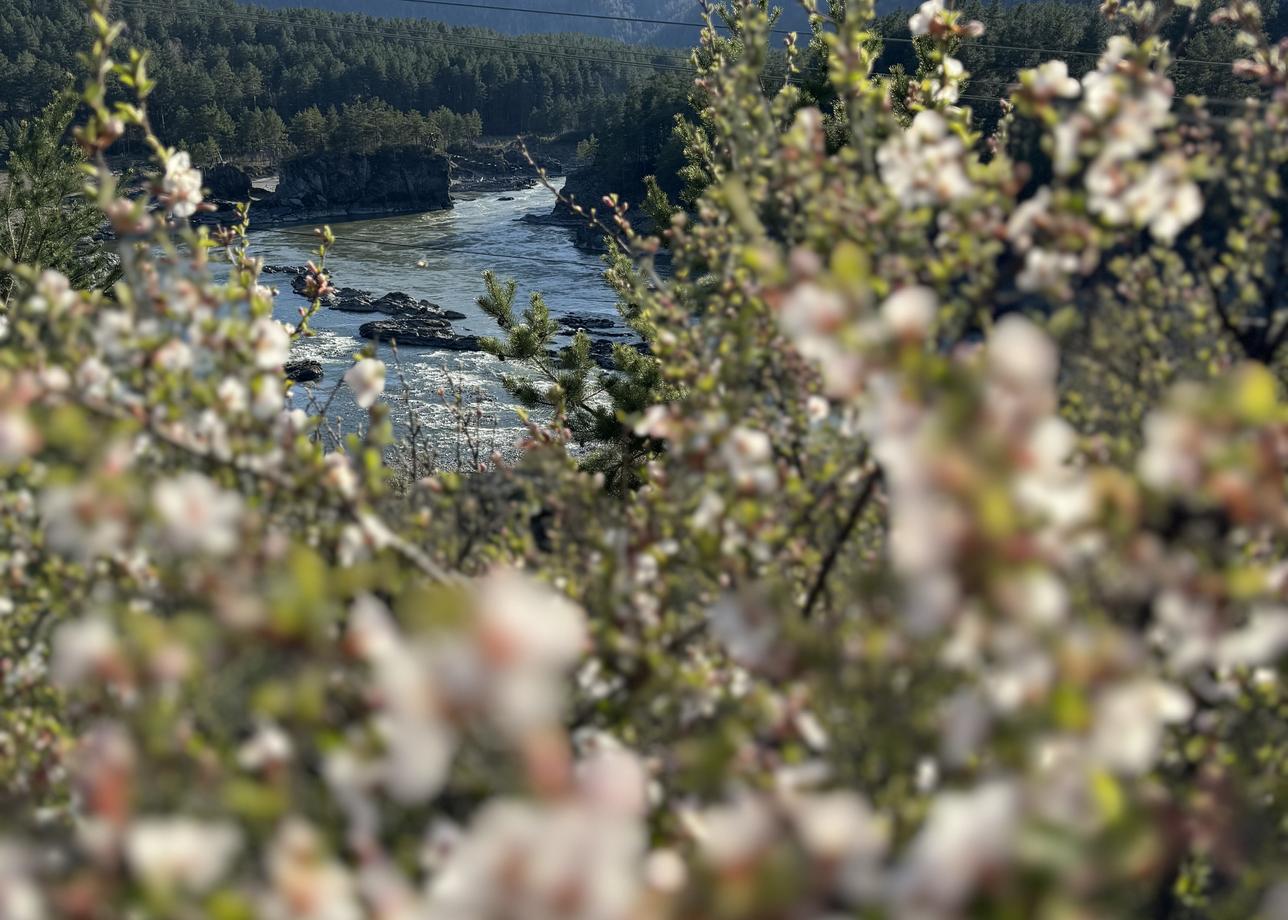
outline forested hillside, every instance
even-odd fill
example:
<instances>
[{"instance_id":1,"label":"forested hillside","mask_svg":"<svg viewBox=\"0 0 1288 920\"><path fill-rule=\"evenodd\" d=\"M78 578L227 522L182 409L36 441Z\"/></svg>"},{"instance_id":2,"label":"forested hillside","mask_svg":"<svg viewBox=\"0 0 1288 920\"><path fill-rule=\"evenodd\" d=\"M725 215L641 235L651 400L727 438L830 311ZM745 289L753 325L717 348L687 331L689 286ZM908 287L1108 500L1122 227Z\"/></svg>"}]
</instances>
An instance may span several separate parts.
<instances>
[{"instance_id":1,"label":"forested hillside","mask_svg":"<svg viewBox=\"0 0 1288 920\"><path fill-rule=\"evenodd\" d=\"M307 7L396 18L421 17L457 25L485 27L512 34L553 33L576 31L638 43L689 48L695 44L699 28L665 24L666 20L683 23L700 22L697 4L691 0L543 0L535 3L522 0L470 0L447 2L436 0L251 0L260 5L272 8ZM782 27L807 30L808 20L798 3L783 3ZM887 0L881 7L899 6L897 0ZM819 4L826 10L826 1Z\"/></svg>"},{"instance_id":2,"label":"forested hillside","mask_svg":"<svg viewBox=\"0 0 1288 920\"><path fill-rule=\"evenodd\" d=\"M580 34L517 37L414 18L391 20L311 9L263 10L229 0L118 0L131 42L148 51L160 86L149 106L162 140L188 148L202 164L230 158L270 163L291 152L321 149L366 150L390 140L438 146L486 135L594 133L600 142L602 179L590 187L629 189L649 172L668 172L680 153L670 134L674 114L685 111L689 64L684 53ZM978 118L990 125L1000 112L996 102L1020 71L1058 49L1075 76L1091 68L1110 31L1093 3L1042 2L1011 5L971 2L962 11L986 23L987 39L963 47L960 57L970 77L963 85ZM42 108L79 68L75 54L87 38L78 0L0 0L0 123L10 127ZM1170 72L1179 94L1201 93L1226 99L1241 90L1228 68L1211 65L1235 57L1231 35L1209 27L1204 14L1190 27L1180 19L1172 37L1180 53ZM920 65L904 12L889 12L873 24L887 40L876 70L916 75ZM499 28L519 27L507 14L399 0L363 4L370 12L456 19L485 12ZM806 55L800 80L825 109L832 104L819 60ZM532 26L603 30L633 23L548 17ZM653 7L653 18L694 18L698 6L691 0L674 0ZM595 6L595 15L616 16L642 12L622 0ZM568 0L543 0L538 6L583 12L587 5ZM1265 30L1273 37L1283 32L1276 6L1271 8ZM782 25L800 26L797 6L787 3ZM264 0L285 7L288 0Z\"/></svg>"},{"instance_id":3,"label":"forested hillside","mask_svg":"<svg viewBox=\"0 0 1288 920\"><path fill-rule=\"evenodd\" d=\"M444 108L462 115L477 111L484 133L557 132L593 123L603 106L658 61L671 68L680 64L674 55L652 54L600 38L567 35L523 42L478 29L457 29L427 21L380 22L371 18L306 10L252 11L230 0L179 0L165 3L130 0L117 6L129 28L130 41L151 53L151 69L161 83L149 105L163 140L239 156L270 153L283 144L285 129L296 115L315 107L322 113L362 99L380 100L386 109L429 114ZM32 115L69 82L87 37L79 0L0 0L0 123ZM369 134L372 111L350 125L347 134Z\"/></svg>"}]
</instances>

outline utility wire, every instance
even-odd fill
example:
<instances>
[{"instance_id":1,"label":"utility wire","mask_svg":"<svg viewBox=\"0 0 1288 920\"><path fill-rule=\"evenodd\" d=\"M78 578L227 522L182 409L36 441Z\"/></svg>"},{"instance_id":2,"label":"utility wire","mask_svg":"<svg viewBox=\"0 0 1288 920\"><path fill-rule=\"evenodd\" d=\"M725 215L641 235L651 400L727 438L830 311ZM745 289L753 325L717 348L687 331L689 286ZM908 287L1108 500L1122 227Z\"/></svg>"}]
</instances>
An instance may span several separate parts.
<instances>
[{"instance_id":1,"label":"utility wire","mask_svg":"<svg viewBox=\"0 0 1288 920\"><path fill-rule=\"evenodd\" d=\"M492 11L498 11L600 21L609 21L636 24L658 25L697 28L705 28L705 23L698 22L569 11L558 11L484 3L463 2L463 0L397 0L402 3ZM792 30L778 29L771 29L772 34L789 35L796 34ZM717 28L727 28L722 24L717 24Z\"/></svg>"},{"instance_id":2,"label":"utility wire","mask_svg":"<svg viewBox=\"0 0 1288 920\"><path fill-rule=\"evenodd\" d=\"M628 23L705 28L705 23L687 21L576 12L562 12L525 7L517 7L457 0L397 0L397 2L492 11L503 11L556 17L577 18ZM1101 52L977 41L970 44L971 48L1050 55L1100 58ZM1229 68L1232 62L1177 56L1171 63ZM625 51L612 53L643 54L688 54L668 49L651 49L647 51ZM914 38L878 35L882 42L914 44ZM255 20L275 25L302 25L275 18L261 19ZM772 34L791 35L798 34L790 30L771 29ZM312 28L333 28L340 30L338 26L308 24ZM118 3L138 3L142 0L117 0ZM239 14L239 18L254 18L253 14ZM162 7L158 12L173 12ZM721 23L716 28L725 28Z\"/></svg>"},{"instance_id":3,"label":"utility wire","mask_svg":"<svg viewBox=\"0 0 1288 920\"><path fill-rule=\"evenodd\" d=\"M421 36L367 27L349 27L333 23L317 24L290 21L275 17L263 17L239 13L237 19L286 28L301 28L339 32L358 35L384 37L423 46L445 45L504 53L512 53L612 66L632 66L663 72L694 74L693 66L669 65L655 61L621 60L554 51L547 48L534 48L517 41L491 44L465 41L452 38L427 35ZM1246 106L1258 102L1254 98L1204 97L1207 103L1225 105ZM149 0L116 0L119 4L156 12L174 13L174 9L149 6ZM795 78L782 74L771 76L784 78L798 85L802 77L823 75L800 72ZM959 98L973 98L994 102L1008 101L1000 97L963 96ZM891 73L879 73L872 76L891 76ZM1045 52L1049 49L1019 49ZM1177 100L1184 100L1184 96L1173 96ZM1091 52L1075 52L1083 55Z\"/></svg>"},{"instance_id":4,"label":"utility wire","mask_svg":"<svg viewBox=\"0 0 1288 920\"><path fill-rule=\"evenodd\" d=\"M689 21L566 11L556 11L459 0L396 0L402 3L492 11L500 11L547 16L638 24L661 25L694 28L704 28L706 23ZM1099 58L1100 53L1070 49L1057 49L986 42L975 42L971 47L1045 54L1055 54ZM1174 63L1229 67L1231 63L1197 58L1176 57ZM881 36L882 41L913 44L913 38ZM770 29L771 34L784 35L796 35L796 30ZM716 23L716 28L728 28L721 23Z\"/></svg>"},{"instance_id":5,"label":"utility wire","mask_svg":"<svg viewBox=\"0 0 1288 920\"><path fill-rule=\"evenodd\" d=\"M363 36L383 37L423 47L444 45L512 53L516 51L526 54L617 66L635 66L657 69L692 72L692 67L678 64L670 65L658 62L655 58L669 55L679 60L681 56L687 59L687 52L665 49L635 50L595 47L593 51L613 54L613 57L597 57L577 52L552 51L547 44L534 45L518 39L502 42L487 43L434 34L416 34L384 28L354 26L337 23L318 23L290 20L274 16L266 10L266 15L238 12L235 19L281 28L325 31ZM118 6L163 14L180 12L173 7L154 5L148 0L115 0ZM634 58L622 59L621 55L632 55ZM653 60L640 60L636 58L653 58ZM595 37L585 36L593 42Z\"/></svg>"}]
</instances>

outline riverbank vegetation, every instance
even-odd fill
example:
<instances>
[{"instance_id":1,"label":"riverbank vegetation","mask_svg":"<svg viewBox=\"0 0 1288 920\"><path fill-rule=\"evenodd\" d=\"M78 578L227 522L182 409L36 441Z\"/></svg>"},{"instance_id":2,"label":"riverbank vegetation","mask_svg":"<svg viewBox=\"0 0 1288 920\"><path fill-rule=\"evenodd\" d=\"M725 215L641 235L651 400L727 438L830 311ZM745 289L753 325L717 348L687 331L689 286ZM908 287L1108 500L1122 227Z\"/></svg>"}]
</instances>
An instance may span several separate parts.
<instances>
[{"instance_id":1,"label":"riverbank vegetation","mask_svg":"<svg viewBox=\"0 0 1288 920\"><path fill-rule=\"evenodd\" d=\"M624 202L600 203L607 280L648 353L619 348L614 372L592 368L583 336L552 355L548 294L521 304L502 277L480 279L481 306L499 326L487 349L536 374L511 390L533 409L516 459L467 452L473 469L437 469L415 442L395 443L396 373L362 350L331 395L365 413L363 428L331 441L325 418L290 403L283 366L331 286L325 261L344 242L324 227L300 285L315 304L283 324L243 225L193 229L203 175L154 133L147 103L162 91L100 0L90 0L93 40L76 137L91 165L88 197L114 229L123 274L109 292L82 289L46 265L16 265L0 328L0 909L18 917L760 920L767 918L1282 918L1288 908L1288 307L1287 303L1288 56L1252 0L1208 10L1166 0L1106 3L1103 50L1079 78L1062 59L1021 71L991 132L975 118L964 59L989 28L933 0L912 15L919 68L886 76L871 6L857 0L787 63L827 57L827 86L774 81L768 16L755 0L720 4L736 32L704 31L683 141L685 206L653 198L656 235L638 233ZM1239 106L1178 97L1172 70L1206 29L1239 52L1229 71ZM145 189L121 189L105 155L131 132L154 157Z\"/></svg>"}]
</instances>

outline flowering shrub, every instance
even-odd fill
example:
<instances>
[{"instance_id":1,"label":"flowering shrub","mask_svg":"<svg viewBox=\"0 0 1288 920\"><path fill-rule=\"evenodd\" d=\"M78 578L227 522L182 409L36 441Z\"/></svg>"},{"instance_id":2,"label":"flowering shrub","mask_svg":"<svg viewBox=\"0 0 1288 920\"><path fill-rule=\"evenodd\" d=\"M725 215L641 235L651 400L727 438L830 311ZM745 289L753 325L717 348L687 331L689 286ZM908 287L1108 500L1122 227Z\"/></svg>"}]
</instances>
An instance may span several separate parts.
<instances>
[{"instance_id":1,"label":"flowering shrub","mask_svg":"<svg viewBox=\"0 0 1288 920\"><path fill-rule=\"evenodd\" d=\"M370 414L365 432L329 451L318 418L287 407L282 365L312 315L280 325L242 228L188 230L201 181L185 157L152 140L159 177L137 198L118 190L102 152L127 129L148 138L146 61L114 51L119 28L90 0L97 35L79 140L95 165L91 190L117 235L123 278L110 293L74 290L60 274L18 265L0 361L2 783L6 841L0 851L0 916L523 918L1285 916L1288 771L1288 569L1288 413L1278 381L1288 326L1281 295L1287 65L1261 35L1258 8L1240 1L1218 13L1250 49L1236 67L1268 90L1231 115L1173 98L1161 28L1170 4L1113 4L1119 34L1080 82L1055 62L1023 74L996 137L975 134L950 47L980 30L933 1L912 17L938 67L892 106L861 3L824 34L839 104L829 116L801 103L797 85L761 90L769 21L758 2L733 2L734 41L708 31L698 56L704 121L684 136L707 191L656 240L634 235L620 205L608 277L653 357L621 353L603 392L655 395L648 410L609 417L576 346L526 393L555 420L530 426L519 461L400 483L385 462L394 442L381 362L361 353L333 399L353 399ZM509 337L489 347L516 360L546 360L541 301L520 321L492 278L487 301ZM568 456L571 423L619 440L630 475L612 483ZM1021 127L1041 133L1050 179L1035 183L1007 151ZM323 294L332 233L322 230L310 293ZM675 272L660 279L651 263L665 243Z\"/></svg>"}]
</instances>

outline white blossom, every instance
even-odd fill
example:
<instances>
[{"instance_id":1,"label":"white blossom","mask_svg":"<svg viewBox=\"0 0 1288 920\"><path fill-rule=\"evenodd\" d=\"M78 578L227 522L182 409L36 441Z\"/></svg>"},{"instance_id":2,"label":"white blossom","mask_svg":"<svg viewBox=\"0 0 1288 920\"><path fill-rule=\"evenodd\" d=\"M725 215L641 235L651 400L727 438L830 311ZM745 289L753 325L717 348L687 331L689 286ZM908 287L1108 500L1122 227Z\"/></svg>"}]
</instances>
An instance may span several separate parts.
<instances>
[{"instance_id":1,"label":"white blossom","mask_svg":"<svg viewBox=\"0 0 1288 920\"><path fill-rule=\"evenodd\" d=\"M934 101L946 105L953 105L958 101L961 85L969 76L960 60L946 55L931 82L931 93Z\"/></svg>"},{"instance_id":2,"label":"white blossom","mask_svg":"<svg viewBox=\"0 0 1288 920\"><path fill-rule=\"evenodd\" d=\"M54 486L42 493L39 505L45 529L45 538L50 548L82 560L112 555L124 548L128 530L119 505L105 502L101 493L90 481L73 486Z\"/></svg>"},{"instance_id":3,"label":"white blossom","mask_svg":"<svg viewBox=\"0 0 1288 920\"><path fill-rule=\"evenodd\" d=\"M933 290L922 286L910 286L898 290L884 301L881 307L882 318L886 325L896 336L910 338L922 338L926 336L934 322L938 306L938 299Z\"/></svg>"},{"instance_id":4,"label":"white blossom","mask_svg":"<svg viewBox=\"0 0 1288 920\"><path fill-rule=\"evenodd\" d=\"M41 297L49 308L57 312L69 307L77 300L77 294L72 288L69 279L61 272L51 269L47 269L41 273L36 286L37 296Z\"/></svg>"},{"instance_id":5,"label":"white blossom","mask_svg":"<svg viewBox=\"0 0 1288 920\"><path fill-rule=\"evenodd\" d=\"M729 803L709 808L699 813L689 813L686 823L697 841L705 859L718 869L733 869L747 864L773 843L778 828L773 814L764 801L749 794L741 796Z\"/></svg>"},{"instance_id":6,"label":"white blossom","mask_svg":"<svg viewBox=\"0 0 1288 920\"><path fill-rule=\"evenodd\" d=\"M369 409L384 391L386 384L386 365L381 360L368 358L358 362L349 369L344 376L344 381L354 392L357 403L363 409Z\"/></svg>"},{"instance_id":7,"label":"white blossom","mask_svg":"<svg viewBox=\"0 0 1288 920\"><path fill-rule=\"evenodd\" d=\"M595 809L578 802L544 807L514 801L494 800L483 807L430 888L426 920L495 917L522 917L526 920L627 920L635 914L642 877L645 839L642 826L634 818Z\"/></svg>"},{"instance_id":8,"label":"white blossom","mask_svg":"<svg viewBox=\"0 0 1288 920\"><path fill-rule=\"evenodd\" d=\"M930 109L917 113L909 129L897 132L878 149L877 160L883 181L893 195L907 208L953 202L971 194L973 187L966 173L964 162L966 150L962 140L950 132L949 125L940 114Z\"/></svg>"},{"instance_id":9,"label":"white blossom","mask_svg":"<svg viewBox=\"0 0 1288 920\"><path fill-rule=\"evenodd\" d=\"M1217 644L1215 656L1218 663L1225 666L1243 666L1248 667L1275 663L1288 649L1288 611L1283 608L1260 608L1252 611L1246 623L1240 628L1221 637Z\"/></svg>"},{"instance_id":10,"label":"white blossom","mask_svg":"<svg viewBox=\"0 0 1288 920\"><path fill-rule=\"evenodd\" d=\"M288 359L291 345L291 332L283 323L269 317L261 317L252 324L251 335L256 367L261 370L275 370L281 368Z\"/></svg>"},{"instance_id":11,"label":"white blossom","mask_svg":"<svg viewBox=\"0 0 1288 920\"><path fill-rule=\"evenodd\" d=\"M803 282L794 286L782 302L778 316L780 326L800 354L818 365L827 394L836 398L846 398L855 395L861 387L862 363L858 355L842 344L841 331L849 323L850 309L846 298L834 291L811 282Z\"/></svg>"},{"instance_id":12,"label":"white blossom","mask_svg":"<svg viewBox=\"0 0 1288 920\"><path fill-rule=\"evenodd\" d=\"M44 920L48 915L45 900L35 880L30 873L32 860L19 844L0 840L0 918L7 920Z\"/></svg>"},{"instance_id":13,"label":"white blossom","mask_svg":"<svg viewBox=\"0 0 1288 920\"><path fill-rule=\"evenodd\" d=\"M227 555L238 546L238 529L242 512L242 502L239 495L222 489L206 476L196 473L185 473L173 478L159 482L153 487L153 504L162 527L164 544L180 553L203 553L213 555Z\"/></svg>"},{"instance_id":14,"label":"white blossom","mask_svg":"<svg viewBox=\"0 0 1288 920\"><path fill-rule=\"evenodd\" d=\"M1148 771L1157 759L1163 739L1165 725L1187 720L1193 711L1193 701L1186 692L1170 684L1147 678L1138 678L1111 687L1101 693L1096 704L1091 746L1096 758L1108 768L1128 774L1138 774Z\"/></svg>"},{"instance_id":15,"label":"white blossom","mask_svg":"<svg viewBox=\"0 0 1288 920\"><path fill-rule=\"evenodd\" d=\"M203 822L183 817L141 818L130 826L126 839L126 855L132 872L147 886L164 890L179 889L199 894L208 890L224 876L241 845L241 837L237 828L226 822Z\"/></svg>"},{"instance_id":16,"label":"white blossom","mask_svg":"<svg viewBox=\"0 0 1288 920\"><path fill-rule=\"evenodd\" d=\"M912 36L923 36L928 34L934 21L945 11L943 0L925 0L910 18L908 23Z\"/></svg>"},{"instance_id":17,"label":"white blossom","mask_svg":"<svg viewBox=\"0 0 1288 920\"><path fill-rule=\"evenodd\" d=\"M1137 473L1146 485L1158 490L1186 491L1197 487L1202 473L1202 467L1198 450L1203 434L1193 419L1183 413L1167 410L1155 410L1147 416L1144 425L1145 446L1137 461Z\"/></svg>"},{"instance_id":18,"label":"white blossom","mask_svg":"<svg viewBox=\"0 0 1288 920\"><path fill-rule=\"evenodd\" d=\"M724 648L733 660L746 667L756 667L764 665L773 649L779 634L777 622L767 610L755 606L754 601L726 595L709 608L707 615L713 636Z\"/></svg>"},{"instance_id":19,"label":"white blossom","mask_svg":"<svg viewBox=\"0 0 1288 920\"><path fill-rule=\"evenodd\" d=\"M769 436L763 432L739 426L733 429L726 438L721 449L721 456L736 486L743 491L767 493L778 485L778 476L773 461L772 445Z\"/></svg>"},{"instance_id":20,"label":"white blossom","mask_svg":"<svg viewBox=\"0 0 1288 920\"><path fill-rule=\"evenodd\" d=\"M234 415L239 414L247 410L249 403L249 393L245 384L240 380L234 377L227 377L220 382L216 389L216 395L222 408L226 413Z\"/></svg>"},{"instance_id":21,"label":"white blossom","mask_svg":"<svg viewBox=\"0 0 1288 920\"><path fill-rule=\"evenodd\" d=\"M16 408L0 409L0 464L16 464L35 453L40 447L41 439L38 431L25 412Z\"/></svg>"},{"instance_id":22,"label":"white blossom","mask_svg":"<svg viewBox=\"0 0 1288 920\"><path fill-rule=\"evenodd\" d=\"M795 797L789 803L789 811L802 841L810 853L817 858L832 861L858 860L873 865L884 857L892 836L889 821L875 812L859 795L849 791L837 791L823 794Z\"/></svg>"},{"instance_id":23,"label":"white blossom","mask_svg":"<svg viewBox=\"0 0 1288 920\"><path fill-rule=\"evenodd\" d=\"M1058 59L1054 59L1045 62L1039 66L1022 72L1021 79L1027 81L1035 94L1041 98L1063 98L1070 99L1077 98L1081 92L1081 85L1078 80L1069 75L1066 61Z\"/></svg>"},{"instance_id":24,"label":"white blossom","mask_svg":"<svg viewBox=\"0 0 1288 920\"><path fill-rule=\"evenodd\" d=\"M362 920L364 914L358 900L354 879L344 867L328 855L318 834L309 824L293 817L285 822L272 842L267 858L268 875L271 887L260 906L260 916L268 920Z\"/></svg>"},{"instance_id":25,"label":"white blossom","mask_svg":"<svg viewBox=\"0 0 1288 920\"><path fill-rule=\"evenodd\" d=\"M271 722L261 722L253 734L237 751L237 762L244 770L257 771L288 762L293 757L294 749L290 736L277 725Z\"/></svg>"},{"instance_id":26,"label":"white blossom","mask_svg":"<svg viewBox=\"0 0 1288 920\"><path fill-rule=\"evenodd\" d=\"M546 586L512 570L499 569L475 583L476 645L491 675L488 682L493 716L505 730L521 735L532 729L552 724L557 718L563 701L563 677L585 650L588 640L584 613L578 606Z\"/></svg>"},{"instance_id":27,"label":"white blossom","mask_svg":"<svg viewBox=\"0 0 1288 920\"><path fill-rule=\"evenodd\" d=\"M1016 284L1019 290L1033 292L1041 291L1050 292L1057 292L1063 289L1070 277L1078 269L1078 261L1075 255L1033 246L1025 255L1024 267L1016 277Z\"/></svg>"},{"instance_id":28,"label":"white blossom","mask_svg":"<svg viewBox=\"0 0 1288 920\"><path fill-rule=\"evenodd\" d=\"M91 616L62 623L53 634L50 671L53 682L64 687L71 687L102 675L118 658L120 651L117 635L108 620L100 616Z\"/></svg>"},{"instance_id":29,"label":"white blossom","mask_svg":"<svg viewBox=\"0 0 1288 920\"><path fill-rule=\"evenodd\" d=\"M649 776L641 758L634 752L612 739L598 743L576 763L575 775L580 796L590 807L604 812L639 818L644 816L648 808Z\"/></svg>"},{"instance_id":30,"label":"white blossom","mask_svg":"<svg viewBox=\"0 0 1288 920\"><path fill-rule=\"evenodd\" d=\"M287 395L283 390L282 379L275 375L265 374L255 379L252 386L252 393L251 412L254 417L261 420L269 420L279 417L284 408L284 402Z\"/></svg>"},{"instance_id":31,"label":"white blossom","mask_svg":"<svg viewBox=\"0 0 1288 920\"><path fill-rule=\"evenodd\" d=\"M989 339L988 354L990 372L996 378L1020 390L1038 389L1044 391L1050 388L1054 382L1058 366L1058 354L1050 338L1031 321L1016 314L1008 314L997 323Z\"/></svg>"},{"instance_id":32,"label":"white blossom","mask_svg":"<svg viewBox=\"0 0 1288 920\"><path fill-rule=\"evenodd\" d=\"M957 908L967 901L980 880L1005 866L1012 856L1018 830L1020 801L1017 788L1008 781L994 780L967 792L944 792L935 799L923 827L912 842L896 879L895 894L901 916L954 916Z\"/></svg>"},{"instance_id":33,"label":"white blossom","mask_svg":"<svg viewBox=\"0 0 1288 920\"><path fill-rule=\"evenodd\" d=\"M193 362L193 356L192 351L186 343L177 339L171 339L160 347L154 354L153 358L157 367L168 372L181 372L191 369Z\"/></svg>"},{"instance_id":34,"label":"white blossom","mask_svg":"<svg viewBox=\"0 0 1288 920\"><path fill-rule=\"evenodd\" d=\"M352 462L348 455L338 452L332 452L325 456L323 462L324 469L323 482L341 496L345 498L352 498L357 495L360 484L360 480Z\"/></svg>"},{"instance_id":35,"label":"white blossom","mask_svg":"<svg viewBox=\"0 0 1288 920\"><path fill-rule=\"evenodd\" d=\"M170 155L166 163L162 185L170 213L175 217L181 219L190 217L195 214L203 200L201 171L192 168L190 156L187 152L178 152Z\"/></svg>"}]
</instances>

